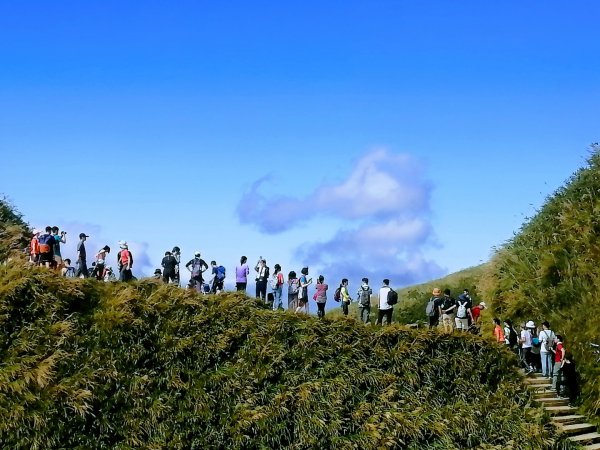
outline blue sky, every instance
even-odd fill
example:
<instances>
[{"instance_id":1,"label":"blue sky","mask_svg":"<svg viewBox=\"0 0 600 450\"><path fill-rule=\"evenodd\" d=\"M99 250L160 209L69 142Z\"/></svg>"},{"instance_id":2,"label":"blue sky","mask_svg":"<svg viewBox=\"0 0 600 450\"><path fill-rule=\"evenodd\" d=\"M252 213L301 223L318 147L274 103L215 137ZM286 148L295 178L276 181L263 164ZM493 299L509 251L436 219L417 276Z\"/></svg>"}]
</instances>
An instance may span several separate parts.
<instances>
[{"instance_id":1,"label":"blue sky","mask_svg":"<svg viewBox=\"0 0 600 450\"><path fill-rule=\"evenodd\" d=\"M0 2L0 191L10 197L33 226L60 225L73 237L81 231L89 232L92 249L127 239L138 256L138 274L151 274L166 250L179 244L186 260L198 248L208 260L215 259L231 272L242 253L254 262L260 254L286 271L309 265L313 274L323 273L332 285L345 275L357 287L361 276L389 277L396 287L422 281L485 261L557 187L585 162L589 144L600 140L597 110L600 98L600 41L597 37L598 1L561 2L391 1L299 2Z\"/></svg>"}]
</instances>

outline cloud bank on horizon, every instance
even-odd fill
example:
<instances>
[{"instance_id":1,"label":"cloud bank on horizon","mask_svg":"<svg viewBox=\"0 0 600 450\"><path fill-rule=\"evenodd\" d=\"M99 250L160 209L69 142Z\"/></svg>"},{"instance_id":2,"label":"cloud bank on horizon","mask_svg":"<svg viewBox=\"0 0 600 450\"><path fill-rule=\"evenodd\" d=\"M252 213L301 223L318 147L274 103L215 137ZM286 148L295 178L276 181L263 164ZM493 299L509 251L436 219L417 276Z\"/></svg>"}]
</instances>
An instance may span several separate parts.
<instances>
[{"instance_id":1,"label":"cloud bank on horizon","mask_svg":"<svg viewBox=\"0 0 600 450\"><path fill-rule=\"evenodd\" d=\"M324 240L307 241L295 248L294 257L308 265L316 267L335 285L343 276L355 282L366 276L376 284L383 278L389 278L397 285L409 284L441 276L446 270L425 256L426 248L436 244L431 219L430 199L432 186L425 178L425 171L421 164L410 155L393 153L386 149L376 149L367 153L355 163L348 175L337 183L323 183L303 198L279 195L267 196L260 190L265 184L275 182L269 175L255 181L243 195L238 205L237 213L241 223L251 223L265 234L276 234L300 227L318 217L328 217L339 220L343 224L339 230Z\"/></svg>"}]
</instances>

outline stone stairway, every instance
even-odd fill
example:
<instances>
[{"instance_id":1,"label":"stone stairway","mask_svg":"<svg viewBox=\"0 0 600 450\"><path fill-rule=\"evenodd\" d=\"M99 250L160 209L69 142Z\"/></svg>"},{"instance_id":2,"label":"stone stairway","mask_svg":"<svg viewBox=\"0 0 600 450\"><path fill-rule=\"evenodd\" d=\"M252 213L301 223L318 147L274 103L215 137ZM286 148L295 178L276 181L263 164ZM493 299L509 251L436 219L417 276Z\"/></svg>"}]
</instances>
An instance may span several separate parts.
<instances>
[{"instance_id":1,"label":"stone stairway","mask_svg":"<svg viewBox=\"0 0 600 450\"><path fill-rule=\"evenodd\" d=\"M598 433L595 425L586 422L586 417L582 415L577 414L577 408L568 406L568 399L561 399L556 396L556 391L552 391L550 379L544 378L537 374L525 377L525 381L537 401L541 403L545 410L552 416L552 420L560 431L568 435L570 440L581 445L583 449L590 450L600 450L600 433Z\"/></svg>"}]
</instances>

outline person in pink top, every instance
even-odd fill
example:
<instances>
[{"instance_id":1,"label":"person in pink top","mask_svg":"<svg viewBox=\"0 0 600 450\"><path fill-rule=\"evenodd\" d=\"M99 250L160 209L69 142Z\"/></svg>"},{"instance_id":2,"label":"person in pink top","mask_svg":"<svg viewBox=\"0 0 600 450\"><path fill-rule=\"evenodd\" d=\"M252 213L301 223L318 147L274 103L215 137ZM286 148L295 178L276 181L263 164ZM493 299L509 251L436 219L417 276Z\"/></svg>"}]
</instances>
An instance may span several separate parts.
<instances>
[{"instance_id":1,"label":"person in pink top","mask_svg":"<svg viewBox=\"0 0 600 450\"><path fill-rule=\"evenodd\" d=\"M236 287L237 291L246 292L247 284L247 277L249 273L249 268L247 264L247 256L242 256L240 260L240 264L236 268Z\"/></svg>"},{"instance_id":2,"label":"person in pink top","mask_svg":"<svg viewBox=\"0 0 600 450\"><path fill-rule=\"evenodd\" d=\"M318 309L317 314L319 318L323 318L325 314L325 307L327 299L327 295L328 285L324 283L324 276L320 275L317 280L316 291L313 297L317 304Z\"/></svg>"}]
</instances>

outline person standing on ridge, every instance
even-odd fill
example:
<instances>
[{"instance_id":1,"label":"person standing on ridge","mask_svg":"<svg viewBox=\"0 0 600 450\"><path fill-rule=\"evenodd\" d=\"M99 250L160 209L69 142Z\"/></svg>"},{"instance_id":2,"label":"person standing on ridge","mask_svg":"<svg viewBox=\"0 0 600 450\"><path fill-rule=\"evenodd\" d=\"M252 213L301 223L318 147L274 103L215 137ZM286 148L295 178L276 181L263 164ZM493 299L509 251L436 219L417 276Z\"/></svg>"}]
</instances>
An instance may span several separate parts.
<instances>
[{"instance_id":1,"label":"person standing on ridge","mask_svg":"<svg viewBox=\"0 0 600 450\"><path fill-rule=\"evenodd\" d=\"M281 266L278 264L274 264L274 271L273 275L271 279L271 286L273 294L273 310L283 309L282 298L283 285L285 281L282 273L281 272Z\"/></svg>"},{"instance_id":2,"label":"person standing on ridge","mask_svg":"<svg viewBox=\"0 0 600 450\"><path fill-rule=\"evenodd\" d=\"M372 290L368 283L370 281L366 277L362 279L362 283L358 290L357 295L357 299L359 306L359 320L366 325L370 323L370 319L371 301Z\"/></svg>"},{"instance_id":3,"label":"person standing on ridge","mask_svg":"<svg viewBox=\"0 0 600 450\"><path fill-rule=\"evenodd\" d=\"M247 257L243 255L240 259L240 264L236 268L236 289L237 291L246 293L247 285L247 278L250 272L249 268L247 264Z\"/></svg>"},{"instance_id":4,"label":"person standing on ridge","mask_svg":"<svg viewBox=\"0 0 600 450\"><path fill-rule=\"evenodd\" d=\"M55 242L54 249L53 248L54 254L54 265L59 271L62 267L63 263L61 252L61 243L66 244L66 231L61 231L59 236L59 228L55 225L52 229L52 234L54 238Z\"/></svg>"},{"instance_id":5,"label":"person standing on ridge","mask_svg":"<svg viewBox=\"0 0 600 450\"><path fill-rule=\"evenodd\" d=\"M39 264L39 243L38 239L41 232L37 229L33 229L33 234L31 239L29 248L30 258L29 262L36 265Z\"/></svg>"},{"instance_id":6,"label":"person standing on ridge","mask_svg":"<svg viewBox=\"0 0 600 450\"><path fill-rule=\"evenodd\" d=\"M436 287L432 292L432 296L428 302L426 308L426 314L429 320L429 329L438 326L440 317L439 310L442 301L441 297L442 293L440 289Z\"/></svg>"},{"instance_id":7,"label":"person standing on ridge","mask_svg":"<svg viewBox=\"0 0 600 450\"><path fill-rule=\"evenodd\" d=\"M324 276L320 275L317 280L316 289L315 293L314 298L317 304L317 316L321 319L325 316L325 308L327 299L327 295L328 285L324 281Z\"/></svg>"},{"instance_id":8,"label":"person standing on ridge","mask_svg":"<svg viewBox=\"0 0 600 450\"><path fill-rule=\"evenodd\" d=\"M54 238L51 234L51 227L47 226L45 229L45 233L40 235L38 238L39 260L40 266L45 266L50 269L54 262L54 253L53 255L55 241Z\"/></svg>"},{"instance_id":9,"label":"person standing on ridge","mask_svg":"<svg viewBox=\"0 0 600 450\"><path fill-rule=\"evenodd\" d=\"M297 275L295 271L290 271L288 275L288 310L292 311L293 310L295 311L298 305L299 281Z\"/></svg>"},{"instance_id":10,"label":"person standing on ridge","mask_svg":"<svg viewBox=\"0 0 600 450\"><path fill-rule=\"evenodd\" d=\"M454 325L454 315L456 308L456 301L451 295L450 289L445 289L443 297L440 304L440 316L442 320L443 327L445 332L449 333L453 331Z\"/></svg>"},{"instance_id":11,"label":"person standing on ridge","mask_svg":"<svg viewBox=\"0 0 600 450\"><path fill-rule=\"evenodd\" d=\"M472 308L471 299L468 289L464 289L463 294L460 295L456 303L456 314L455 321L456 329L465 332L468 330L470 320L472 323L472 319L471 306Z\"/></svg>"},{"instance_id":12,"label":"person standing on ridge","mask_svg":"<svg viewBox=\"0 0 600 450\"><path fill-rule=\"evenodd\" d=\"M259 298L266 302L267 298L266 294L269 275L269 269L266 265L266 260L261 256L258 261L255 267L255 271L257 272L256 279L256 298Z\"/></svg>"},{"instance_id":13,"label":"person standing on ridge","mask_svg":"<svg viewBox=\"0 0 600 450\"><path fill-rule=\"evenodd\" d=\"M176 259L171 252L167 251L161 262L161 265L163 269L162 276L162 281L167 284L170 282L172 283L176 283L176 268L178 264Z\"/></svg>"},{"instance_id":14,"label":"person standing on ridge","mask_svg":"<svg viewBox=\"0 0 600 450\"><path fill-rule=\"evenodd\" d=\"M129 251L127 241L120 241L120 251L117 256L118 265L119 271L119 281L125 282L130 281L133 277L132 271L133 259L132 253Z\"/></svg>"},{"instance_id":15,"label":"person standing on ridge","mask_svg":"<svg viewBox=\"0 0 600 450\"><path fill-rule=\"evenodd\" d=\"M482 310L486 309L486 306L485 302L480 302L480 303L471 309L471 314L473 323L476 324L478 323L481 313Z\"/></svg>"},{"instance_id":16,"label":"person standing on ridge","mask_svg":"<svg viewBox=\"0 0 600 450\"><path fill-rule=\"evenodd\" d=\"M214 294L222 292L224 289L224 282L226 275L226 269L221 265L217 265L216 261L212 260L211 263L213 277L212 280L211 292Z\"/></svg>"},{"instance_id":17,"label":"person standing on ridge","mask_svg":"<svg viewBox=\"0 0 600 450\"><path fill-rule=\"evenodd\" d=\"M77 253L78 257L76 265L77 265L76 277L88 278L89 275L87 265L87 257L85 245L85 241L89 236L84 233L80 233L79 236L80 241L77 246Z\"/></svg>"},{"instance_id":18,"label":"person standing on ridge","mask_svg":"<svg viewBox=\"0 0 600 450\"><path fill-rule=\"evenodd\" d=\"M104 280L105 270L107 257L110 252L110 246L106 245L101 249L100 249L96 255L96 263L93 274L98 281Z\"/></svg>"},{"instance_id":19,"label":"person standing on ridge","mask_svg":"<svg viewBox=\"0 0 600 450\"><path fill-rule=\"evenodd\" d=\"M393 305L388 303L388 299L390 295L391 289L389 285L390 282L389 279L383 279L383 286L379 290L379 304L378 317L375 325L383 325L383 320L385 317L386 325L390 325L392 321L393 313Z\"/></svg>"},{"instance_id":20,"label":"person standing on ridge","mask_svg":"<svg viewBox=\"0 0 600 450\"><path fill-rule=\"evenodd\" d=\"M295 312L297 313L303 310L305 314L309 314L308 305L308 286L312 284L312 278L307 278L309 272L307 267L301 268L301 275L299 279L298 305Z\"/></svg>"},{"instance_id":21,"label":"person standing on ridge","mask_svg":"<svg viewBox=\"0 0 600 450\"><path fill-rule=\"evenodd\" d=\"M348 316L349 312L349 306L352 300L348 290L349 280L345 278L341 280L340 288L340 300L342 309L344 316Z\"/></svg>"},{"instance_id":22,"label":"person standing on ridge","mask_svg":"<svg viewBox=\"0 0 600 450\"><path fill-rule=\"evenodd\" d=\"M181 250L178 246L174 246L171 252L176 261L174 282L177 286L181 286L180 275Z\"/></svg>"},{"instance_id":23,"label":"person standing on ridge","mask_svg":"<svg viewBox=\"0 0 600 450\"><path fill-rule=\"evenodd\" d=\"M208 265L206 263L201 257L201 252L197 251L194 256L194 258L187 263L185 267L190 271L191 275L191 281L197 292L203 292L203 273L208 269Z\"/></svg>"}]
</instances>

